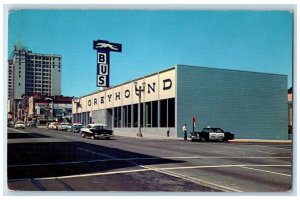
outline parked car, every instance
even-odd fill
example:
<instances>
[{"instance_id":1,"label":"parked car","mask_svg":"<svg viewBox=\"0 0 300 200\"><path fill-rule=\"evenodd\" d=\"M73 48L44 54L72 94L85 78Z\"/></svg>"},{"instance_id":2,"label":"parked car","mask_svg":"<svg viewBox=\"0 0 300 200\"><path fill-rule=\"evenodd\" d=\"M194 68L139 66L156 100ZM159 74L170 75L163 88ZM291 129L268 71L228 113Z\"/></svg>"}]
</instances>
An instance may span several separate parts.
<instances>
[{"instance_id":1,"label":"parked car","mask_svg":"<svg viewBox=\"0 0 300 200\"><path fill-rule=\"evenodd\" d=\"M190 133L190 137L192 141L199 141L203 142L208 141L222 141L226 142L229 140L233 140L235 135L229 132L225 132L220 128L212 128L208 127L210 128L202 128L204 129L200 132L192 132Z\"/></svg>"},{"instance_id":2,"label":"parked car","mask_svg":"<svg viewBox=\"0 0 300 200\"><path fill-rule=\"evenodd\" d=\"M17 121L14 125L15 130L16 129L20 128L25 129L25 123L22 121Z\"/></svg>"},{"instance_id":3,"label":"parked car","mask_svg":"<svg viewBox=\"0 0 300 200\"><path fill-rule=\"evenodd\" d=\"M54 130L58 130L58 126L60 125L60 122L52 122L48 125L48 129Z\"/></svg>"},{"instance_id":4,"label":"parked car","mask_svg":"<svg viewBox=\"0 0 300 200\"><path fill-rule=\"evenodd\" d=\"M36 122L32 121L28 121L26 125L28 127L37 127L36 124Z\"/></svg>"},{"instance_id":5,"label":"parked car","mask_svg":"<svg viewBox=\"0 0 300 200\"><path fill-rule=\"evenodd\" d=\"M9 121L9 127L14 127L14 122L13 121Z\"/></svg>"},{"instance_id":6,"label":"parked car","mask_svg":"<svg viewBox=\"0 0 300 200\"><path fill-rule=\"evenodd\" d=\"M68 131L75 133L81 132L80 131L80 129L84 126L80 123L74 123L74 125L73 123Z\"/></svg>"},{"instance_id":7,"label":"parked car","mask_svg":"<svg viewBox=\"0 0 300 200\"><path fill-rule=\"evenodd\" d=\"M80 130L81 134L81 135L83 138L88 137L92 139L101 139L99 138L110 139L113 135L113 131L108 129L107 130L107 126L103 124L88 124L88 125Z\"/></svg>"},{"instance_id":8,"label":"parked car","mask_svg":"<svg viewBox=\"0 0 300 200\"><path fill-rule=\"evenodd\" d=\"M69 123L67 122L61 122L60 125L59 124L57 130L60 131L65 131L69 129Z\"/></svg>"}]
</instances>

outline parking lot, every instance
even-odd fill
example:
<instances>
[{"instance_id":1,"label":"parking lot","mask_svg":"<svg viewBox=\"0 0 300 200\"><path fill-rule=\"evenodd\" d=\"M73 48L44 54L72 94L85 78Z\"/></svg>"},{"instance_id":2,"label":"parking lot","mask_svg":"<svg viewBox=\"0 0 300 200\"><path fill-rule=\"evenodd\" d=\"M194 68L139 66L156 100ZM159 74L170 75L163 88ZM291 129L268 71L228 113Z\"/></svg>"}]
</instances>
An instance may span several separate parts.
<instances>
[{"instance_id":1,"label":"parking lot","mask_svg":"<svg viewBox=\"0 0 300 200\"><path fill-rule=\"evenodd\" d=\"M283 144L269 143L265 144L247 143L221 143L213 142L203 143L178 140L137 138L116 136L110 140L91 140L81 138L79 134L36 128L27 128L23 130L8 129L8 156L7 161L8 189L22 191L98 191L102 192L109 191L131 191L194 192L289 192L292 188L292 144Z\"/></svg>"}]
</instances>

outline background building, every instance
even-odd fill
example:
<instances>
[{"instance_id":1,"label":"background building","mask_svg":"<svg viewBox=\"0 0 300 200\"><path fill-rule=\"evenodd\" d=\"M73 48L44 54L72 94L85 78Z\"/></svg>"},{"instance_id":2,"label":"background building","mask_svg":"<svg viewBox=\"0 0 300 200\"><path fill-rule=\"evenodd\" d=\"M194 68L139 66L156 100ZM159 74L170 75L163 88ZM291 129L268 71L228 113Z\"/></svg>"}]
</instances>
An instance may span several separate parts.
<instances>
[{"instance_id":1,"label":"background building","mask_svg":"<svg viewBox=\"0 0 300 200\"><path fill-rule=\"evenodd\" d=\"M138 87L144 83L145 87L142 93L140 118L143 134L176 137L183 137L182 130L183 124L187 124L187 128L188 132L192 131L193 117L197 118L195 130L199 131L205 126L218 127L236 134L236 138L284 139L288 139L288 127L287 98L286 94L287 88L287 75L282 75L221 69L178 65L166 70L153 74L98 92L81 97L73 101L73 121L79 121L85 124L90 123L105 123L116 132L123 134L137 133L138 121L138 107L139 103L138 92ZM138 86L135 86L135 81Z\"/></svg>"},{"instance_id":2,"label":"background building","mask_svg":"<svg viewBox=\"0 0 300 200\"><path fill-rule=\"evenodd\" d=\"M72 101L73 97L56 96L38 95L28 96L30 95L24 95L22 101L23 108L22 106L23 115L22 120L26 122L33 121L37 123L37 125L46 125L48 121L49 122L54 121L66 121L70 122L72 117Z\"/></svg>"},{"instance_id":3,"label":"background building","mask_svg":"<svg viewBox=\"0 0 300 200\"><path fill-rule=\"evenodd\" d=\"M12 57L8 62L9 69L8 78L8 95L11 107L12 108L8 111L12 113L14 118L18 118L18 109L20 106L20 102L22 98L22 95L31 95L36 94L53 96L54 95L61 95L61 55L48 54L34 53L28 50L22 45L21 40L15 45Z\"/></svg>"}]
</instances>

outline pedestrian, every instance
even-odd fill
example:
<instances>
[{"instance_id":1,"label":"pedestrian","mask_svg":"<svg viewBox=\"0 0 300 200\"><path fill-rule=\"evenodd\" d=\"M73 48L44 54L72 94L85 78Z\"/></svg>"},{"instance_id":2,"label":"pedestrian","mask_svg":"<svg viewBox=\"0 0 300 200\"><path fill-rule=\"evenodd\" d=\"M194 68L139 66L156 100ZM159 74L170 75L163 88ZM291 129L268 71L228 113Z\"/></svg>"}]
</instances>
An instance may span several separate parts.
<instances>
[{"instance_id":1,"label":"pedestrian","mask_svg":"<svg viewBox=\"0 0 300 200\"><path fill-rule=\"evenodd\" d=\"M184 140L187 140L187 135L186 124L184 124L182 128L182 129L184 136Z\"/></svg>"}]
</instances>

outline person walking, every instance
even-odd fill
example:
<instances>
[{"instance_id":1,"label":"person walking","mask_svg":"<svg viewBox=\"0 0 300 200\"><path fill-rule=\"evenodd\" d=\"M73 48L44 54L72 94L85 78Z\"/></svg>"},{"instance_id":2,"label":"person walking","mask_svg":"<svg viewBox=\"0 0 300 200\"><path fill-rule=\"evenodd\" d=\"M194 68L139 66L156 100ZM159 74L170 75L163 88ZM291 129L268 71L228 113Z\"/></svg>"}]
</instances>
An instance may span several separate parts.
<instances>
[{"instance_id":1,"label":"person walking","mask_svg":"<svg viewBox=\"0 0 300 200\"><path fill-rule=\"evenodd\" d=\"M184 124L182 128L182 129L184 136L184 140L187 140L187 135L186 124Z\"/></svg>"}]
</instances>

